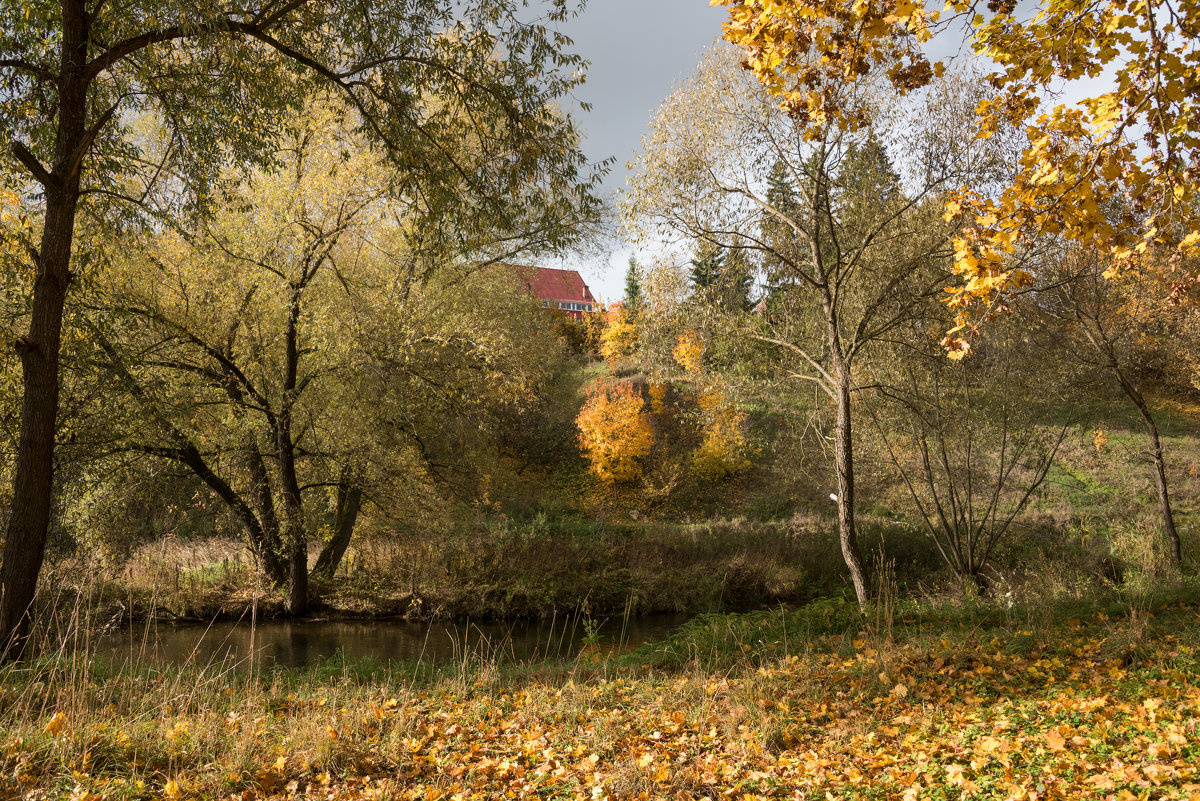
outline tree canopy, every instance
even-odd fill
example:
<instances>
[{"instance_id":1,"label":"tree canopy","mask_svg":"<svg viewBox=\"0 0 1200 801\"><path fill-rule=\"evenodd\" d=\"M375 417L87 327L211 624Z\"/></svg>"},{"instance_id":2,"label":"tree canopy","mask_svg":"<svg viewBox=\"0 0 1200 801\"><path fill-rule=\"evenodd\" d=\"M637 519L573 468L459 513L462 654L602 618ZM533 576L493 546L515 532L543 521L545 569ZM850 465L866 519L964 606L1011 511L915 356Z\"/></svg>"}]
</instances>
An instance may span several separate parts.
<instances>
[{"instance_id":1,"label":"tree canopy","mask_svg":"<svg viewBox=\"0 0 1200 801\"><path fill-rule=\"evenodd\" d=\"M943 10L921 0L878 0L850 3L833 0L715 0L731 9L724 36L744 50L744 65L778 96L788 112L800 120L829 121L852 130L865 123L860 111L843 103L842 84L871 81L882 64L892 85L902 94L925 86L945 68L926 54L933 36L954 37L965 28L973 52L994 65L987 79L995 94L977 105L979 135L987 137L1005 126L1025 126L1028 139L1015 173L996 193L969 184L947 200L945 213L963 227L955 243L955 270L961 281L949 301L956 310L956 325L944 344L959 359L969 351L968 334L1013 291L1032 279L1021 258L1040 236L1053 235L1108 254L1112 276L1153 247L1169 249L1170 279L1181 288L1197 278L1183 267L1200 242L1195 190L1200 171L1200 137L1195 128L1200 82L1200 5L1192 0L1138 2L1118 0L1082 5L1064 0L1033 3L950 1ZM1083 82L1105 81L1105 89L1075 103L1055 103L1053 98ZM1122 197L1126 207L1114 215L1109 200Z\"/></svg>"},{"instance_id":2,"label":"tree canopy","mask_svg":"<svg viewBox=\"0 0 1200 801\"><path fill-rule=\"evenodd\" d=\"M21 632L40 569L51 512L63 316L69 285L97 256L87 248L77 248L76 223L80 210L93 225L125 217L151 201L176 213L212 200L228 165L274 167L297 113L319 87L336 94L364 138L384 155L393 173L389 188L409 212L436 223L411 228L423 254L473 254L477 231L540 230L549 248L567 243L578 229L568 222L595 211L595 173L588 170L573 122L559 104L583 78L583 60L567 51L568 40L552 27L570 14L567 0L550 0L539 17L510 0L404 0L333 2L329 0L187 3L153 0L114 2L27 2L0 32L0 131L10 146L1 172L8 189L20 194L26 225L9 226L32 269L32 294L26 333L15 340L22 364L23 398L13 495L0 578L0 638Z\"/></svg>"}]
</instances>

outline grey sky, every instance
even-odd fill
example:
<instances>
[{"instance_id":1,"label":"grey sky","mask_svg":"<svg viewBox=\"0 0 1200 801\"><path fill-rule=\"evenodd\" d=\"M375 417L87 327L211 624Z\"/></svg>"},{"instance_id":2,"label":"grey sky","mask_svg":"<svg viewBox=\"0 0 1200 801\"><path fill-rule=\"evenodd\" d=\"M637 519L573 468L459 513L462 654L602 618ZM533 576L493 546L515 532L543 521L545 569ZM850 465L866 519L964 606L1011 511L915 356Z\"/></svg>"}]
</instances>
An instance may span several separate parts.
<instances>
[{"instance_id":1,"label":"grey sky","mask_svg":"<svg viewBox=\"0 0 1200 801\"><path fill-rule=\"evenodd\" d=\"M591 113L579 117L586 135L585 152L596 162L613 155L617 159L604 188L612 192L624 185L625 165L639 146L654 110L681 79L692 73L703 51L718 38L727 10L708 6L707 0L589 0L585 11L563 29L575 41L575 51L591 61L587 83L578 94L578 100L594 104ZM607 259L597 258L546 266L566 266L579 268L588 284L607 302L621 298L629 250L618 250Z\"/></svg>"}]
</instances>

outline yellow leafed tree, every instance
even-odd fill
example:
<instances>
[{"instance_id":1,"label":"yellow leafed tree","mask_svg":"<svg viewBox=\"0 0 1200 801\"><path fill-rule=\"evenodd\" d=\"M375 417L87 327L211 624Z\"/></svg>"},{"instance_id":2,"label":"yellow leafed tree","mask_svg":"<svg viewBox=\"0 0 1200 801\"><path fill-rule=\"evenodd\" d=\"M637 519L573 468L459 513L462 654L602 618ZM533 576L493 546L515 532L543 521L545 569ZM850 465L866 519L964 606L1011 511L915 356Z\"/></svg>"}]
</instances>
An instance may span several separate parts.
<instances>
[{"instance_id":1,"label":"yellow leafed tree","mask_svg":"<svg viewBox=\"0 0 1200 801\"><path fill-rule=\"evenodd\" d=\"M854 109L838 106L839 86L869 79L873 65L889 65L888 78L902 93L926 85L943 67L927 58L922 47L934 35L955 36L956 23L969 22L971 48L995 65L988 80L996 92L977 108L980 136L991 136L1000 126L1025 126L1028 140L1015 175L996 192L965 186L946 206L947 217L961 222L962 234L955 243L955 271L962 281L948 299L956 314L956 325L943 343L954 357L964 357L979 322L1004 304L1007 294L1032 280L1018 257L1041 236L1055 236L1108 254L1111 277L1150 248L1168 249L1176 288L1188 286L1198 277L1184 265L1200 244L1200 220L1195 197L1200 171L1200 0L1105 0L1096 3L1050 0L1018 5L1014 0L995 0L986 5L970 0L951 0L945 4L907 0L713 0L731 10L724 37L744 50L744 65L781 98L782 105L797 119L854 129L863 123ZM1082 81L1106 81L1105 89L1074 104L1045 102Z\"/></svg>"},{"instance_id":2,"label":"yellow leafed tree","mask_svg":"<svg viewBox=\"0 0 1200 801\"><path fill-rule=\"evenodd\" d=\"M623 304L617 303L611 306L606 313L604 319L605 325L600 337L600 353L606 359L610 360L632 354L636 347L637 335L637 330L633 316Z\"/></svg>"},{"instance_id":3,"label":"yellow leafed tree","mask_svg":"<svg viewBox=\"0 0 1200 801\"><path fill-rule=\"evenodd\" d=\"M676 346L672 353L676 362L690 374L697 374L703 369L704 342L696 332L689 330L680 335Z\"/></svg>"},{"instance_id":4,"label":"yellow leafed tree","mask_svg":"<svg viewBox=\"0 0 1200 801\"><path fill-rule=\"evenodd\" d=\"M746 433L748 416L730 396L726 387L718 383L709 387L702 392L698 400L698 405L701 413L702 441L692 455L693 466L697 475L706 480L715 481L745 470L751 466L750 458L751 450Z\"/></svg>"},{"instance_id":5,"label":"yellow leafed tree","mask_svg":"<svg viewBox=\"0 0 1200 801\"><path fill-rule=\"evenodd\" d=\"M577 418L580 446L589 462L591 472L606 483L626 483L640 478L643 473L643 461L654 445L654 433L644 409L645 401L634 386L598 380L588 390L587 399Z\"/></svg>"}]
</instances>

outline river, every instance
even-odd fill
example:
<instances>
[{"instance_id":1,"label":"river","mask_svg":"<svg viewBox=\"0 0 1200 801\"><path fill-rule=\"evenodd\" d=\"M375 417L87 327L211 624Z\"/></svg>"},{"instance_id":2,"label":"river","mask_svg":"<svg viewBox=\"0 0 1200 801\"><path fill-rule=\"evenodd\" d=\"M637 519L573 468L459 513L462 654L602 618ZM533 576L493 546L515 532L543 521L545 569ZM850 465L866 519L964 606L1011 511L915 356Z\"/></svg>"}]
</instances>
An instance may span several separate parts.
<instances>
[{"instance_id":1,"label":"river","mask_svg":"<svg viewBox=\"0 0 1200 801\"><path fill-rule=\"evenodd\" d=\"M472 659L525 662L554 657L573 657L589 642L605 649L627 649L665 638L689 618L685 615L657 615L596 621L594 629L579 617L502 623L444 622L425 623L397 620L273 620L257 623L220 621L209 624L136 623L99 638L93 656L112 660L175 665L249 667L252 649L255 669L310 667L340 654L350 661L368 657L380 663L425 661L438 662Z\"/></svg>"}]
</instances>

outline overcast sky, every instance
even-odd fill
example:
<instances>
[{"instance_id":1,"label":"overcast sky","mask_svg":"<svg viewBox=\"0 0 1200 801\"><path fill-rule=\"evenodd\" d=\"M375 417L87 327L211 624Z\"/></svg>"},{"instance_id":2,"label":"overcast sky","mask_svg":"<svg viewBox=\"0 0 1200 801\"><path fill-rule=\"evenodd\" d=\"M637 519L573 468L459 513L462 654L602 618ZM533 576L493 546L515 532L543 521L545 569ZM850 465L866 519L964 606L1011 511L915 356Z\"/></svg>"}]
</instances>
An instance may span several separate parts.
<instances>
[{"instance_id":1,"label":"overcast sky","mask_svg":"<svg viewBox=\"0 0 1200 801\"><path fill-rule=\"evenodd\" d=\"M563 28L575 43L575 51L591 61L587 82L577 96L580 101L593 103L592 113L580 115L581 126L587 135L584 150L590 158L597 162L611 156L617 159L604 188L611 193L624 185L626 169L656 108L680 80L691 74L703 53L719 36L727 9L709 7L707 0L589 0L585 12ZM621 298L629 251L620 248L607 256L547 265L578 268L591 288L607 303Z\"/></svg>"}]
</instances>

